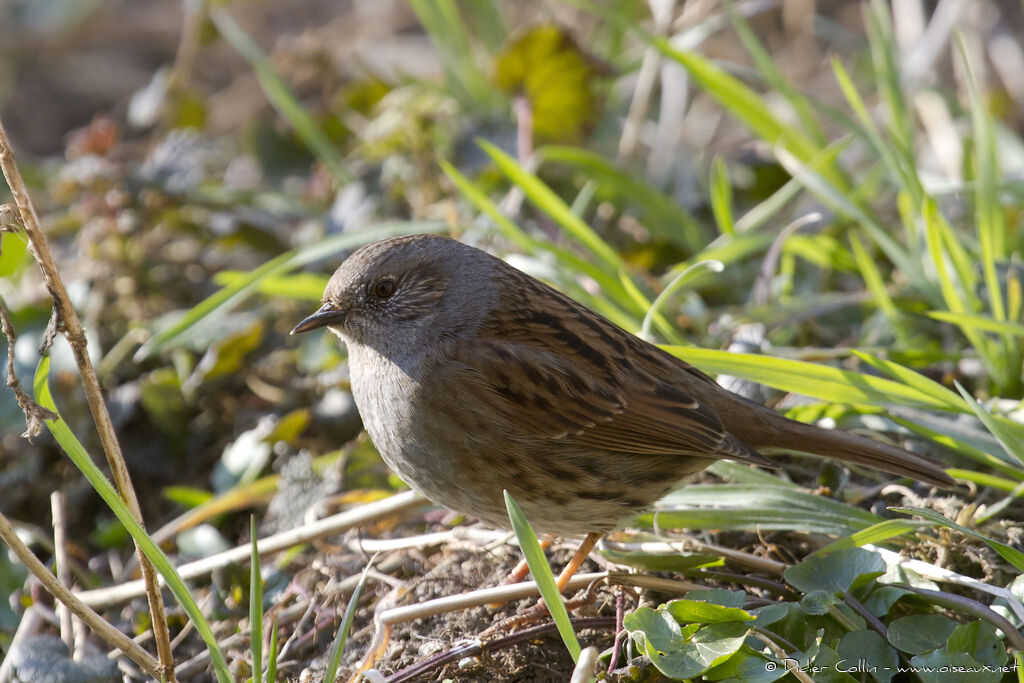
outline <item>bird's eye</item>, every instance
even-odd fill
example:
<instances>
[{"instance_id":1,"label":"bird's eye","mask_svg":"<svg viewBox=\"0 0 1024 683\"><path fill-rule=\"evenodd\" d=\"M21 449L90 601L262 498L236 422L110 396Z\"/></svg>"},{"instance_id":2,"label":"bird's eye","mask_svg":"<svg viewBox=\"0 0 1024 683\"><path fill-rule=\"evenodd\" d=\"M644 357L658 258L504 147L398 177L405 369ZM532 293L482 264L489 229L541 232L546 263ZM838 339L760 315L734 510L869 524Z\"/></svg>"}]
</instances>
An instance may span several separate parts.
<instances>
[{"instance_id":1,"label":"bird's eye","mask_svg":"<svg viewBox=\"0 0 1024 683\"><path fill-rule=\"evenodd\" d=\"M382 279L375 283L373 287L373 293L376 298L381 299L386 299L392 296L396 290L396 283L391 279Z\"/></svg>"}]
</instances>

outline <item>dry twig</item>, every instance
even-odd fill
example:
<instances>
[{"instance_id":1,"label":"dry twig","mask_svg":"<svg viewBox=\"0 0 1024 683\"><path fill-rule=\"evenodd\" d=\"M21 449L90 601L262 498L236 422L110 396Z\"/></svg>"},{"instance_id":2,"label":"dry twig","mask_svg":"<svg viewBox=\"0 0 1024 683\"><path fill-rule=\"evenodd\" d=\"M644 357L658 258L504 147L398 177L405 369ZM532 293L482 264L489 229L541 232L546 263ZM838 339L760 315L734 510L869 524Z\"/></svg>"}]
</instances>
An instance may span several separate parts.
<instances>
[{"instance_id":1,"label":"dry twig","mask_svg":"<svg viewBox=\"0 0 1024 683\"><path fill-rule=\"evenodd\" d=\"M135 519L143 526L141 512L104 398L88 352L85 332L69 297L14 158L11 146L4 127L0 122L0 166L11 192L28 240L28 248L39 266L44 283L54 300L55 317L59 320L78 366L82 384L117 490ZM166 681L175 681L169 634L156 571L141 550L137 548L147 592L161 667L161 673Z\"/></svg>"}]
</instances>

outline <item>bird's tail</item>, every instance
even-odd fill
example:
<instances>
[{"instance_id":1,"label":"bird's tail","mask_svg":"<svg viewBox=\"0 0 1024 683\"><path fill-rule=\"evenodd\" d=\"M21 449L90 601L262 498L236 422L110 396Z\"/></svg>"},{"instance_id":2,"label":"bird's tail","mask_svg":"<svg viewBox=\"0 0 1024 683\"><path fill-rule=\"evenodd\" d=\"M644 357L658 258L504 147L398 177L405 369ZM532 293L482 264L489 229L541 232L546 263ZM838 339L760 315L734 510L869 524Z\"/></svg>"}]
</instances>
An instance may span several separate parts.
<instances>
[{"instance_id":1,"label":"bird's tail","mask_svg":"<svg viewBox=\"0 0 1024 683\"><path fill-rule=\"evenodd\" d=\"M932 485L947 488L954 487L954 482L941 467L924 457L878 441L839 430L826 429L791 420L764 406L760 406L755 419L747 421L737 430L734 424L729 425L731 433L745 443L758 449L779 448L809 453L865 466L892 474L907 476Z\"/></svg>"}]
</instances>

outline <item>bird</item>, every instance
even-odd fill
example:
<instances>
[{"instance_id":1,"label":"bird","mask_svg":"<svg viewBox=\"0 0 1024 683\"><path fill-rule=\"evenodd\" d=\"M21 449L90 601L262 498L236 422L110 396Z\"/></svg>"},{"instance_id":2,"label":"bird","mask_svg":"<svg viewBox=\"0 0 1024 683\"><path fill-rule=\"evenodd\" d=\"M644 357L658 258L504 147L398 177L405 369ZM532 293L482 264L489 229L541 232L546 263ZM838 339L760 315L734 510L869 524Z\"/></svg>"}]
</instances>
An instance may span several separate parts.
<instances>
[{"instance_id":1,"label":"bird","mask_svg":"<svg viewBox=\"0 0 1024 683\"><path fill-rule=\"evenodd\" d=\"M359 248L341 264L327 282L320 308L293 327L292 335L325 327L347 344L352 394L367 431L386 464L414 489L436 503L502 529L509 526L503 492L510 492L535 530L560 537L587 537L579 550L589 552L602 534L621 527L719 458L772 468L771 452L783 450L815 454L944 487L954 483L941 467L924 457L870 438L791 420L772 409L728 391L702 371L620 327L566 295L480 249L446 237L420 234L386 238Z\"/></svg>"}]
</instances>

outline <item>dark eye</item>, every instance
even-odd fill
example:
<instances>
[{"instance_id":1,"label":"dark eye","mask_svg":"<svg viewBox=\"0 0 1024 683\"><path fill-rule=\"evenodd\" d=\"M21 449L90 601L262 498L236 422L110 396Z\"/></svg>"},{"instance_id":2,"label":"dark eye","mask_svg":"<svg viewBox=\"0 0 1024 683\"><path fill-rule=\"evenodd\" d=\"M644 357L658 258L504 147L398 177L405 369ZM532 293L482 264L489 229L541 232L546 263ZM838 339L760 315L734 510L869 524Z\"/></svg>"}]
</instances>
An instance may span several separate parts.
<instances>
[{"instance_id":1,"label":"dark eye","mask_svg":"<svg viewBox=\"0 0 1024 683\"><path fill-rule=\"evenodd\" d=\"M379 299L386 299L392 296L396 290L396 283L391 279L382 279L375 283L372 290L375 297Z\"/></svg>"}]
</instances>

